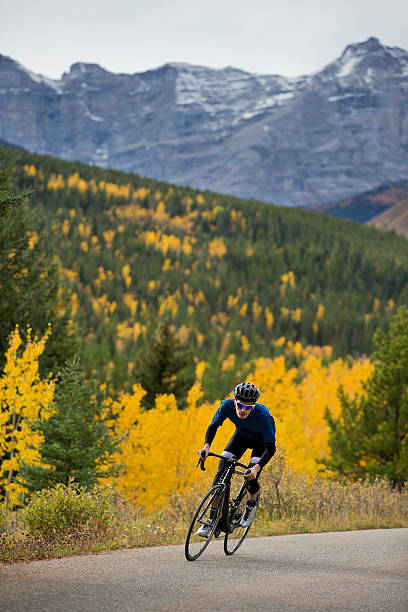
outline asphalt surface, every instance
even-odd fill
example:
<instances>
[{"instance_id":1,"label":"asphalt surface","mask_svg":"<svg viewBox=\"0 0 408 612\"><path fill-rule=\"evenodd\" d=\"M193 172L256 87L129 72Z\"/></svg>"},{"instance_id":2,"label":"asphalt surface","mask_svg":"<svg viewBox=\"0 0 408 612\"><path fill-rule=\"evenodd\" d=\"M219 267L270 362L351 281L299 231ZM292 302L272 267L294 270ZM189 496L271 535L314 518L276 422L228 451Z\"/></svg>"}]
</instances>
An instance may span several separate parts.
<instances>
[{"instance_id":1,"label":"asphalt surface","mask_svg":"<svg viewBox=\"0 0 408 612\"><path fill-rule=\"evenodd\" d=\"M138 549L0 566L0 608L1 612L94 611L234 611L248 610L263 611L314 611L319 610L408 612L408 528L337 533L311 534L248 539L234 556L224 556L221 541L212 542L201 558L194 562L185 561L183 546L175 546Z\"/></svg>"}]
</instances>

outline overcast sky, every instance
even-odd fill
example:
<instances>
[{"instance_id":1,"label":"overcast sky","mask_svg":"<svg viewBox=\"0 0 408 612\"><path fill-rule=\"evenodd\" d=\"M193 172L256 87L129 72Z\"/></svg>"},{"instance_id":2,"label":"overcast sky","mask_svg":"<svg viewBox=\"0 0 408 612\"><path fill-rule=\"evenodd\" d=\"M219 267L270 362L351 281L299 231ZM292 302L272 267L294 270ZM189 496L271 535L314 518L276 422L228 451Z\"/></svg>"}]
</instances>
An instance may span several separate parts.
<instances>
[{"instance_id":1,"label":"overcast sky","mask_svg":"<svg viewBox=\"0 0 408 612\"><path fill-rule=\"evenodd\" d=\"M383 44L408 49L408 0L147 0L0 0L0 54L8 55L33 71L57 79L77 61L99 64L111 72L134 73L154 68L169 62L178 61L218 68L232 66L257 73L293 76L315 72L340 55L347 44L364 41L371 36L378 37Z\"/></svg>"}]
</instances>

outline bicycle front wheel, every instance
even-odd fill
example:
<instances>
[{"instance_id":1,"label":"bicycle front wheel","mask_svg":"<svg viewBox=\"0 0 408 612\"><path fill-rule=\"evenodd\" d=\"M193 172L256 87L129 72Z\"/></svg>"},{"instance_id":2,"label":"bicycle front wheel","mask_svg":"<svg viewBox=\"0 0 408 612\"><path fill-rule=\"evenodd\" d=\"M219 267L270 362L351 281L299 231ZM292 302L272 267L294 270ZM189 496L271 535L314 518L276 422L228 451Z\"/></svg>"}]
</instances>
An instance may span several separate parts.
<instances>
[{"instance_id":1,"label":"bicycle front wheel","mask_svg":"<svg viewBox=\"0 0 408 612\"><path fill-rule=\"evenodd\" d=\"M236 498L231 500L228 517L228 526L224 540L224 553L231 556L240 547L246 536L251 526L243 528L240 524L241 519L244 515L246 504L248 497L248 492L246 487L241 489L241 490Z\"/></svg>"},{"instance_id":2,"label":"bicycle front wheel","mask_svg":"<svg viewBox=\"0 0 408 612\"><path fill-rule=\"evenodd\" d=\"M215 532L220 515L224 499L224 488L219 485L214 485L204 497L197 509L191 522L187 535L185 545L185 555L187 560L192 561L196 560L204 551L210 542ZM219 501L215 518L211 524L210 520L210 508L215 505L215 498L219 496ZM209 526L209 530L206 536L201 536L196 533L203 526Z\"/></svg>"}]
</instances>

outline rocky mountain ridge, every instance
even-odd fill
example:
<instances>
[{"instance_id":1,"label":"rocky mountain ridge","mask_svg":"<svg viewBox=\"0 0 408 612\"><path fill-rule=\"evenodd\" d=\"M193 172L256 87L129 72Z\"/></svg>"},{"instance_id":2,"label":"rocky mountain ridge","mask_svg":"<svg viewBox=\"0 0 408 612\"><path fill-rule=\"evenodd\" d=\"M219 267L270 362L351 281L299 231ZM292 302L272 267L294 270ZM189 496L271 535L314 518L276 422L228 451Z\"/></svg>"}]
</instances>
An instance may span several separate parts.
<instances>
[{"instance_id":1,"label":"rocky mountain ridge","mask_svg":"<svg viewBox=\"0 0 408 612\"><path fill-rule=\"evenodd\" d=\"M276 75L256 75L230 67L220 70L175 62L140 74L112 74L95 64L76 63L59 81L32 73L10 58L0 56L0 139L33 151L124 170L170 182L285 205L305 205L338 200L369 190L381 184L408 179L408 53L402 49L384 46L375 38L348 46L341 56L318 73L291 79Z\"/></svg>"},{"instance_id":2,"label":"rocky mountain ridge","mask_svg":"<svg viewBox=\"0 0 408 612\"><path fill-rule=\"evenodd\" d=\"M378 216L408 200L408 181L402 181L400 182L387 184L366 192L358 194L344 200L305 207L306 209L343 219L347 219L356 222L368 224Z\"/></svg>"}]
</instances>

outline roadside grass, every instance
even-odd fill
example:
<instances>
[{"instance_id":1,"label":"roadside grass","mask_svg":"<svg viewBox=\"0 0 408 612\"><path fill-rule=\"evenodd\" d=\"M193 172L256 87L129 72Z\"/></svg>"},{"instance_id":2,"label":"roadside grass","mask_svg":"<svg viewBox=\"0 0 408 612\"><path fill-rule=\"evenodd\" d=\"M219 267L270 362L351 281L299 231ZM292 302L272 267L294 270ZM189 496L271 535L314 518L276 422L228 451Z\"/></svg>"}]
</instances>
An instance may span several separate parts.
<instances>
[{"instance_id":1,"label":"roadside grass","mask_svg":"<svg viewBox=\"0 0 408 612\"><path fill-rule=\"evenodd\" d=\"M0 562L23 561L97 552L115 549L180 544L184 541L191 517L206 488L197 486L181 495L174 495L167 507L148 513L109 492L97 490L92 493L76 489L65 492L70 502L77 496L86 496L87 504L81 506L83 514L69 519L73 524L60 529L50 528L55 517L66 525L68 515L61 501L63 490L59 489L59 503L55 506L57 515L50 517L50 505L55 494L41 495L34 522L26 508L7 513L3 511L0 517ZM406 487L401 491L393 488L387 480L379 479L372 481L337 481L320 478L308 479L292 472L276 469L266 472L263 476L261 501L258 513L250 533L252 537L365 529L408 527L408 491ZM93 497L98 499L97 512L93 506L93 514L88 511Z\"/></svg>"}]
</instances>

